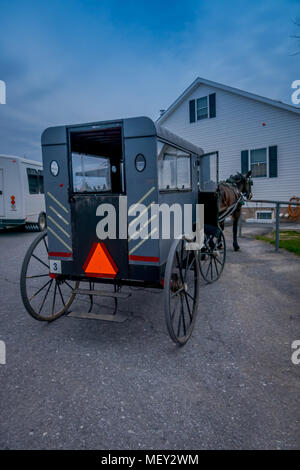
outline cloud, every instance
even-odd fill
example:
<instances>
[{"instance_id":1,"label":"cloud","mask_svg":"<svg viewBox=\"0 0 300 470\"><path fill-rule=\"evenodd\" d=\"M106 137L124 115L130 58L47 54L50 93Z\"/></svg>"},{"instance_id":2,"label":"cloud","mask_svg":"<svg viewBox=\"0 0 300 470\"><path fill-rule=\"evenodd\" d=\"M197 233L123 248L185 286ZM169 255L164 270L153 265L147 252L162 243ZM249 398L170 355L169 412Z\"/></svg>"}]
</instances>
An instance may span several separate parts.
<instances>
[{"instance_id":1,"label":"cloud","mask_svg":"<svg viewBox=\"0 0 300 470\"><path fill-rule=\"evenodd\" d=\"M103 1L64 1L24 2L13 0L3 7L0 22L2 42L0 49L0 79L5 79L7 86L7 105L0 105L0 152L26 154L33 158L40 158L40 135L47 126L124 117L143 114L156 119L159 109L168 107L196 77L200 76L285 101L290 100L290 83L299 77L299 57L292 56L294 42L291 38L294 28L292 21L299 13L299 4L293 0L236 1L184 2L123 2L117 0Z\"/></svg>"}]
</instances>

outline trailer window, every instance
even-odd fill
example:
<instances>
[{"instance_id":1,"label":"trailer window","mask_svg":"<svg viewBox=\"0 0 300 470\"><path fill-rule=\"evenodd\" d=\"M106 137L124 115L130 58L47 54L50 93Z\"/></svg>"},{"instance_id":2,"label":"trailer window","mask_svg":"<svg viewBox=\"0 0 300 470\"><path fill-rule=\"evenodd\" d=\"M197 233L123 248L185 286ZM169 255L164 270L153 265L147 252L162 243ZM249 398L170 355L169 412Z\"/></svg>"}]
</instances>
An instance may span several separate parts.
<instances>
[{"instance_id":1,"label":"trailer window","mask_svg":"<svg viewBox=\"0 0 300 470\"><path fill-rule=\"evenodd\" d=\"M39 177L38 173L35 169L29 168L27 168L27 173L29 189L29 193L32 194L39 194Z\"/></svg>"},{"instance_id":2,"label":"trailer window","mask_svg":"<svg viewBox=\"0 0 300 470\"><path fill-rule=\"evenodd\" d=\"M109 158L105 157L83 154L72 152L73 191L76 192L102 192L111 191L111 181L110 177L111 171Z\"/></svg>"},{"instance_id":3,"label":"trailer window","mask_svg":"<svg viewBox=\"0 0 300 470\"><path fill-rule=\"evenodd\" d=\"M44 194L44 181L43 172L42 170L38 170L39 178L39 192L40 194Z\"/></svg>"},{"instance_id":4,"label":"trailer window","mask_svg":"<svg viewBox=\"0 0 300 470\"><path fill-rule=\"evenodd\" d=\"M164 145L159 152L158 161L158 168L159 190L182 190L191 189L191 160L190 155L173 147Z\"/></svg>"}]
</instances>

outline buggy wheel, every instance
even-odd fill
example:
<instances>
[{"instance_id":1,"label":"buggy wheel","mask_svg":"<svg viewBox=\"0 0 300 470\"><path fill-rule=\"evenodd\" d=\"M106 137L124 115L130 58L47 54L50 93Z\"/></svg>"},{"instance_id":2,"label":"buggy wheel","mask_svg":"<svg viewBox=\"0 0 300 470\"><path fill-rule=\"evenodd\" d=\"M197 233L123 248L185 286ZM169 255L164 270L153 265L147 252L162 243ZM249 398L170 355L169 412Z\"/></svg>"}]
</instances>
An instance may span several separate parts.
<instances>
[{"instance_id":1,"label":"buggy wheel","mask_svg":"<svg viewBox=\"0 0 300 470\"><path fill-rule=\"evenodd\" d=\"M211 283L219 279L224 268L226 257L226 244L224 235L222 230L218 228L214 229L205 231L204 242L204 246L199 252L199 266L201 274L203 278L207 283Z\"/></svg>"},{"instance_id":2,"label":"buggy wheel","mask_svg":"<svg viewBox=\"0 0 300 470\"><path fill-rule=\"evenodd\" d=\"M198 311L199 293L199 284L200 276L197 252L193 250L187 250L186 247L187 240L183 236L182 239L175 240L170 250L167 262L164 281L164 304L166 324L170 336L173 341L179 345L183 345L187 342L191 335L194 327Z\"/></svg>"},{"instance_id":3,"label":"buggy wheel","mask_svg":"<svg viewBox=\"0 0 300 470\"><path fill-rule=\"evenodd\" d=\"M30 246L25 256L21 271L20 286L23 303L28 313L37 320L44 321L53 321L62 315L67 312L73 301L75 296L73 289L78 288L79 282L66 280L54 275L50 275L49 269L48 250L48 243L47 230L40 233Z\"/></svg>"}]
</instances>

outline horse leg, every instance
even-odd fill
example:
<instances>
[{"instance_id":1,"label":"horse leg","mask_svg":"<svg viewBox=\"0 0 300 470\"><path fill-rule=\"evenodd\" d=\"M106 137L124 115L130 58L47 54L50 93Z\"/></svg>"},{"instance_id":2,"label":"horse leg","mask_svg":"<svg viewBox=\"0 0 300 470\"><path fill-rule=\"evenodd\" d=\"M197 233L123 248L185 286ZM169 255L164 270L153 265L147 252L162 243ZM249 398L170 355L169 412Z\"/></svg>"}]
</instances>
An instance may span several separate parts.
<instances>
[{"instance_id":1,"label":"horse leg","mask_svg":"<svg viewBox=\"0 0 300 470\"><path fill-rule=\"evenodd\" d=\"M221 241L221 234L219 234L218 239L218 248L221 249L223 248L223 245ZM224 232L225 221L224 223L224 221L219 224L219 225L222 231Z\"/></svg>"},{"instance_id":2,"label":"horse leg","mask_svg":"<svg viewBox=\"0 0 300 470\"><path fill-rule=\"evenodd\" d=\"M239 206L233 214L232 216L233 220L233 245L234 251L238 251L240 248L238 244L237 237L238 225L239 219L241 215L241 206Z\"/></svg>"}]
</instances>

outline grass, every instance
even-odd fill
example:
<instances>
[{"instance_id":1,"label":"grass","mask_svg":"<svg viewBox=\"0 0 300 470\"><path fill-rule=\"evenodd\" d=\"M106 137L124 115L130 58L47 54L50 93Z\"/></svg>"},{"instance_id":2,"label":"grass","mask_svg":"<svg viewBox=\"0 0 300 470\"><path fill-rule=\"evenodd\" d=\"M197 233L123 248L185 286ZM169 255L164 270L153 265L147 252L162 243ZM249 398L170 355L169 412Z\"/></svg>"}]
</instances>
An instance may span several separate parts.
<instances>
[{"instance_id":1,"label":"grass","mask_svg":"<svg viewBox=\"0 0 300 470\"><path fill-rule=\"evenodd\" d=\"M296 231L285 231L281 230L279 233L279 247L292 252L300 256L300 232ZM268 234L261 236L255 236L256 239L265 241L275 245L275 231Z\"/></svg>"}]
</instances>

